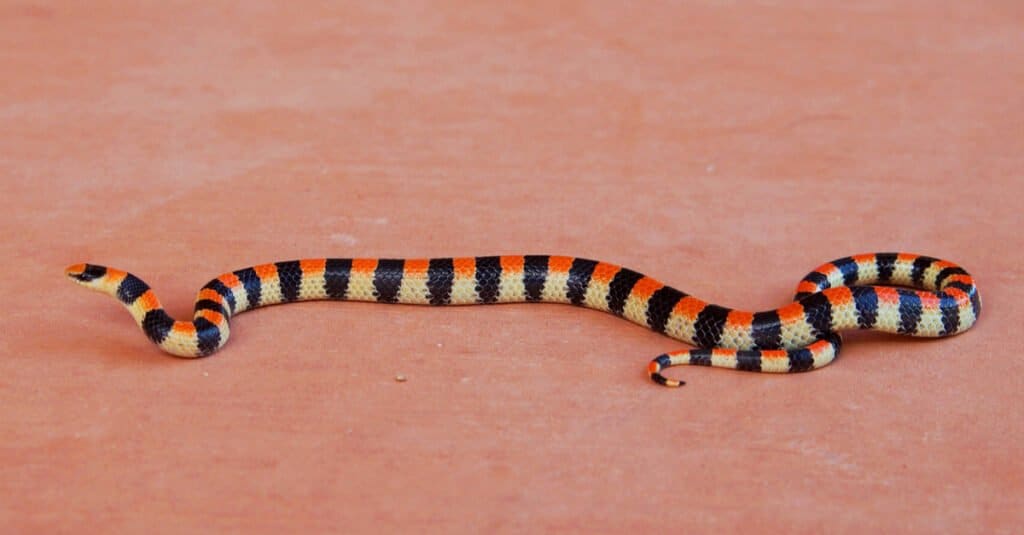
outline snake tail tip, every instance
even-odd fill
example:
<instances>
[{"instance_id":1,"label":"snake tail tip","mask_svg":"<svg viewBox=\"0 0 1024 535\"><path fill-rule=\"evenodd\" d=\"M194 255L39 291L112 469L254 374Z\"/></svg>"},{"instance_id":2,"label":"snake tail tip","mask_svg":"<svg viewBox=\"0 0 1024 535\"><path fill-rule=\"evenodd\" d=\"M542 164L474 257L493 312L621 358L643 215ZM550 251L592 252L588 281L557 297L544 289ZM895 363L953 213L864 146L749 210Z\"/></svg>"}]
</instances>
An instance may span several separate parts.
<instances>
[{"instance_id":1,"label":"snake tail tip","mask_svg":"<svg viewBox=\"0 0 1024 535\"><path fill-rule=\"evenodd\" d=\"M665 368L673 366L670 355L666 354L661 354L649 363L647 371L651 380L663 386L673 388L677 388L686 384L685 381L666 378L660 372Z\"/></svg>"},{"instance_id":2,"label":"snake tail tip","mask_svg":"<svg viewBox=\"0 0 1024 535\"><path fill-rule=\"evenodd\" d=\"M659 378L654 380L659 384L666 387L673 388L678 388L684 386L686 381L669 379L664 377Z\"/></svg>"},{"instance_id":3,"label":"snake tail tip","mask_svg":"<svg viewBox=\"0 0 1024 535\"><path fill-rule=\"evenodd\" d=\"M685 381L680 380L670 379L656 372L650 374L650 378L656 383L663 386L673 388L677 388L682 386L686 384Z\"/></svg>"}]
</instances>

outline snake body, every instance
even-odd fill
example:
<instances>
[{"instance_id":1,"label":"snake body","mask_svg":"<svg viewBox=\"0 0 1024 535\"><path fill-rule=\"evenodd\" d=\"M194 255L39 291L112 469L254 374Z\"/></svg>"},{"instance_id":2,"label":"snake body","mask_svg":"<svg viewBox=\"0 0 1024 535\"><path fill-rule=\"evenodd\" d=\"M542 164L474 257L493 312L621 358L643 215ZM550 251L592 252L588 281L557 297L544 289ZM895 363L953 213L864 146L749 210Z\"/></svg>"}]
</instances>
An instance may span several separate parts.
<instances>
[{"instance_id":1,"label":"snake body","mask_svg":"<svg viewBox=\"0 0 1024 535\"><path fill-rule=\"evenodd\" d=\"M820 368L835 360L841 345L840 330L867 329L919 337L942 337L963 333L977 321L982 303L973 278L961 267L945 260L908 253L870 253L841 258L817 267L799 282L793 302L775 310L748 312L708 303L639 273L610 263L565 256L531 255L420 259L310 259L263 264L223 274L203 286L196 299L194 317L189 321L176 321L164 309L152 289L138 277L124 271L93 264L77 264L67 268L66 274L77 283L118 298L148 337L164 351L180 357L202 357L214 353L227 342L232 315L263 306L305 300L341 300L430 305L459 305L532 302L565 303L608 312L698 348L664 353L649 363L648 374L656 383L675 387L684 383L660 374L667 367L690 364L775 373L798 372Z\"/></svg>"}]
</instances>

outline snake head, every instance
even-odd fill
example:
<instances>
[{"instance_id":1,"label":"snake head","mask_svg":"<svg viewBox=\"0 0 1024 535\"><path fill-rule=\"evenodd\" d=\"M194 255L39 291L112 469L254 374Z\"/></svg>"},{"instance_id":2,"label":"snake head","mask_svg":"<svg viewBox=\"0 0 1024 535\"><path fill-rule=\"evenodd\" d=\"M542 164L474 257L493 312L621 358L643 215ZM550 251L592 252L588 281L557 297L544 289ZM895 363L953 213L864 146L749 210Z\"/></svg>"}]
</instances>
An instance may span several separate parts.
<instances>
[{"instance_id":1,"label":"snake head","mask_svg":"<svg viewBox=\"0 0 1024 535\"><path fill-rule=\"evenodd\" d=\"M80 263L66 267L65 274L74 281L85 286L95 287L106 277L108 269L104 266Z\"/></svg>"}]
</instances>

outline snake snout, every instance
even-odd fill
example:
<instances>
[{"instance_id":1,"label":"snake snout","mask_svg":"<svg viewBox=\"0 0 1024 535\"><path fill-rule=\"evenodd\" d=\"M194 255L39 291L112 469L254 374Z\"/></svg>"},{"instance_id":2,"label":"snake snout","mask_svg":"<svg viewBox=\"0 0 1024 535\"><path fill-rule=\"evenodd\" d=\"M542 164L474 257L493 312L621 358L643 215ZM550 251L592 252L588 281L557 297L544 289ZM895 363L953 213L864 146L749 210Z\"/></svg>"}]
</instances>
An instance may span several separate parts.
<instances>
[{"instance_id":1,"label":"snake snout","mask_svg":"<svg viewBox=\"0 0 1024 535\"><path fill-rule=\"evenodd\" d=\"M65 274L70 278L81 283L89 283L104 276L107 272L107 268L103 266L80 263L66 267Z\"/></svg>"}]
</instances>

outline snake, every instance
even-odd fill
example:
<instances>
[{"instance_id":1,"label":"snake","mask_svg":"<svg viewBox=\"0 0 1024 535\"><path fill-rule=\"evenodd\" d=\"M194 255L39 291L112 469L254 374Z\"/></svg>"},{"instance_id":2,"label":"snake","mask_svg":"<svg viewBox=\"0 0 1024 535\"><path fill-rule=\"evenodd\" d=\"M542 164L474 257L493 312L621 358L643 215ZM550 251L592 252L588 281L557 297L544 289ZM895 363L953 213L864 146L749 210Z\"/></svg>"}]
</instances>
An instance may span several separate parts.
<instances>
[{"instance_id":1,"label":"snake","mask_svg":"<svg viewBox=\"0 0 1024 535\"><path fill-rule=\"evenodd\" d=\"M198 291L192 320L176 320L168 314L149 285L127 271L83 262L65 268L66 275L81 286L113 296L126 308L147 337L163 351L179 357L205 357L222 348L229 338L231 317L242 312L275 304L314 300L333 300L442 306L506 303L564 303L607 312L694 347L663 353L649 363L646 374L657 384L675 388L686 383L665 376L660 372L673 366L694 365L773 373L801 372L821 368L834 361L842 346L841 331L865 329L916 337L945 337L963 333L974 325L980 314L981 298L972 275L955 263L924 255L899 252L858 254L841 258L815 268L799 282L792 302L773 310L750 312L709 303L628 268L605 262L569 256L513 255L418 259L361 258L318 258L267 263L225 273L208 282Z\"/></svg>"}]
</instances>

